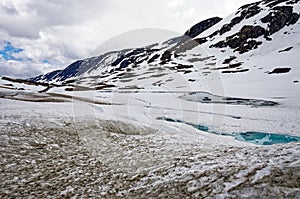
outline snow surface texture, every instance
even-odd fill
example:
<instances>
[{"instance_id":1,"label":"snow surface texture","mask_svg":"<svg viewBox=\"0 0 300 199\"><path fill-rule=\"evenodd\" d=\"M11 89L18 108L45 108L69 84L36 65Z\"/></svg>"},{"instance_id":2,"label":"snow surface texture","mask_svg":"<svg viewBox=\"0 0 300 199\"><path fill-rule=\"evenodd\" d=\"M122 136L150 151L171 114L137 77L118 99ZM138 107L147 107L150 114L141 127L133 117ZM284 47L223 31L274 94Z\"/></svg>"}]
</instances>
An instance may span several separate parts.
<instances>
[{"instance_id":1,"label":"snow surface texture","mask_svg":"<svg viewBox=\"0 0 300 199\"><path fill-rule=\"evenodd\" d=\"M4 198L13 197L35 197L44 198L48 196L60 197L145 198L300 198L299 156L300 98L299 81L300 28L299 20L295 21L300 10L299 0L265 1L248 5L201 33L202 27L197 28L199 35L194 38L178 37L162 43L137 49L131 49L107 53L99 56L77 61L63 70L33 78L29 81L4 79L0 80L0 128L1 171L0 196ZM262 19L271 13L278 14L278 9L287 12L283 15L292 18L275 32L271 31L273 22L263 23ZM252 28L257 25L261 26L264 30L257 28L253 33ZM291 5L292 11L288 8L276 8ZM235 48L234 43L242 44ZM243 35L251 36L245 40Z\"/></svg>"},{"instance_id":2,"label":"snow surface texture","mask_svg":"<svg viewBox=\"0 0 300 199\"><path fill-rule=\"evenodd\" d=\"M93 118L87 112L74 118L71 103L47 103L41 104L1 99L1 141L0 145L1 155L1 174L0 193L2 198L11 197L76 197L127 198L213 198L217 197L224 198L298 198L300 193L299 187L300 145L295 143L268 147L248 146L235 143L231 140L209 143L198 132L154 131L144 127L144 133L136 135L135 127L131 128L130 124L107 123L105 119L101 120ZM81 108L89 109L88 104Z\"/></svg>"}]
</instances>

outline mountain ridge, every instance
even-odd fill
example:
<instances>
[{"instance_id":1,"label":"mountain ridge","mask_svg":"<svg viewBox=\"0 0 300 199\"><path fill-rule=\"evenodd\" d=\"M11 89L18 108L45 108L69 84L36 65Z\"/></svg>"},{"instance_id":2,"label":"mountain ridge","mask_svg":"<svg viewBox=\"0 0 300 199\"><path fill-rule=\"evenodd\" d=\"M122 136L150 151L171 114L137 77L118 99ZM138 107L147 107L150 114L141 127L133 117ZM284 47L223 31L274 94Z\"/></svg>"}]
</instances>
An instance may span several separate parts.
<instances>
[{"instance_id":1,"label":"mountain ridge","mask_svg":"<svg viewBox=\"0 0 300 199\"><path fill-rule=\"evenodd\" d=\"M84 86L92 89L102 85L107 85L111 88L126 89L134 89L150 88L159 89L162 85L175 89L181 86L175 85L178 79L182 78L187 82L182 88L209 90L201 86L218 78L229 88L224 88L226 92L236 84L245 84L244 74L247 74L248 81L260 81L264 79L270 79L268 84L273 81L266 75L283 74L291 74L291 79L287 80L284 75L277 80L282 83L299 81L294 74L300 70L295 65L300 47L299 41L300 35L299 15L300 11L299 0L265 0L241 6L237 11L225 18L214 17L200 22L189 29L183 36L171 39L162 43L140 48L109 52L96 57L89 58L75 62L63 70L53 72L29 79L32 81L65 84L66 81L71 80L77 85ZM228 75L232 75L239 80L233 82L228 80ZM270 85L264 84L261 91L269 89ZM272 73L272 71L279 71L282 73ZM284 91L283 87L279 90Z\"/></svg>"}]
</instances>

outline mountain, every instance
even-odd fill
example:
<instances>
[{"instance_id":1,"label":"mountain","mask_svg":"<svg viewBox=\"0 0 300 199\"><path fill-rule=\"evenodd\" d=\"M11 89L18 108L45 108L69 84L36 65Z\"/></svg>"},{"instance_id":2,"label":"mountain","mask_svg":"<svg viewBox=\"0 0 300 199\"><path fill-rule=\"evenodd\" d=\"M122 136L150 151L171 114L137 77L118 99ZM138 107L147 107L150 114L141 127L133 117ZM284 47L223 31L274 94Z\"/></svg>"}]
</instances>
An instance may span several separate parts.
<instances>
[{"instance_id":1,"label":"mountain","mask_svg":"<svg viewBox=\"0 0 300 199\"><path fill-rule=\"evenodd\" d=\"M177 90L209 90L217 94L223 93L237 95L248 93L259 95L268 93L274 95L295 91L298 87L294 85L300 80L296 74L300 71L298 65L298 56L300 52L300 33L299 16L300 6L298 0L265 0L243 6L236 12L223 19L217 17L205 20L192 27L181 37L174 38L161 43L135 49L127 49L103 54L99 56L76 61L62 71L56 71L29 79L38 82L46 82L66 85L71 82L78 86L101 90L101 86L120 89L141 89L146 88L159 89L163 86ZM217 84L222 84L220 89L212 89Z\"/></svg>"}]
</instances>

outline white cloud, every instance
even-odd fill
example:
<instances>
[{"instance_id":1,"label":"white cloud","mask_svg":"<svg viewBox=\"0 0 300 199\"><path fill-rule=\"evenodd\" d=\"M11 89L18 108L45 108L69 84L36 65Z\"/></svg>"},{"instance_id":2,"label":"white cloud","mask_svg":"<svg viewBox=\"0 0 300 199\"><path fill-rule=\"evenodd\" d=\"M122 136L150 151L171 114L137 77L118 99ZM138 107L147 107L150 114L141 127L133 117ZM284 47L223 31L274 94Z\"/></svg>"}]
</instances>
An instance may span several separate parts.
<instances>
[{"instance_id":1,"label":"white cloud","mask_svg":"<svg viewBox=\"0 0 300 199\"><path fill-rule=\"evenodd\" d=\"M246 3L255 2L252 0L230 0L222 1L220 7L220 0L214 0L207 1L203 0L150 0L88 0L90 1L79 0L0 0L0 39L11 42L14 47L25 49L15 57L32 60L24 63L14 63L14 65L21 64L23 70L27 70L25 65L28 64L28 72L24 73L30 76L30 72L35 73L38 71L46 72L52 69L62 68L74 61L89 56L95 49L99 45L109 39L121 33L134 30L148 28L155 28L169 30L174 32L183 33L193 25L209 17L218 16L224 17L233 12L240 6ZM41 61L48 60L53 65L49 66ZM6 68L11 64L5 63ZM0 76L4 70L1 69Z\"/></svg>"},{"instance_id":2,"label":"white cloud","mask_svg":"<svg viewBox=\"0 0 300 199\"><path fill-rule=\"evenodd\" d=\"M3 74L3 76L9 76L18 78L19 77L29 77L41 74L41 72L47 70L47 65L48 65L48 71L50 66L49 64L43 64L31 63L30 63L22 61L11 60L5 61L2 59L0 59L0 74Z\"/></svg>"}]
</instances>

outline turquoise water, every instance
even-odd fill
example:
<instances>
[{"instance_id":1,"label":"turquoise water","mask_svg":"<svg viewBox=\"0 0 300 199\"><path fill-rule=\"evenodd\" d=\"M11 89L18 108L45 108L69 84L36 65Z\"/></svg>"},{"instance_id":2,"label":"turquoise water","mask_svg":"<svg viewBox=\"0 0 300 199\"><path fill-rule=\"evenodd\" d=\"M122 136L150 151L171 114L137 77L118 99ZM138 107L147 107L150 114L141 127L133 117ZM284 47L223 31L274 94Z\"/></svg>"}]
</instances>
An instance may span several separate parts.
<instances>
[{"instance_id":1,"label":"turquoise water","mask_svg":"<svg viewBox=\"0 0 300 199\"><path fill-rule=\"evenodd\" d=\"M281 134L268 133L260 132L246 132L234 133L218 132L214 131L208 126L203 125L199 124L195 124L187 122L180 120L169 118L162 117L157 119L162 120L169 122L180 123L181 123L192 126L193 127L199 130L206 132L220 135L231 136L235 138L236 140L244 142L251 143L259 145L267 145L280 144L294 142L298 142L300 141L300 137Z\"/></svg>"},{"instance_id":2,"label":"turquoise water","mask_svg":"<svg viewBox=\"0 0 300 199\"><path fill-rule=\"evenodd\" d=\"M247 142L260 145L270 145L283 143L296 142L300 141L300 137L294 136L285 135L281 134L266 133L258 132L247 132L243 133L239 133L233 136L237 139L236 140Z\"/></svg>"},{"instance_id":3,"label":"turquoise water","mask_svg":"<svg viewBox=\"0 0 300 199\"><path fill-rule=\"evenodd\" d=\"M190 123L179 120L168 118L157 118L160 120L164 120L170 122L178 123L182 123L195 127L193 128L197 128L197 129L205 132L209 132L209 128L208 127L203 125L195 124Z\"/></svg>"}]
</instances>

